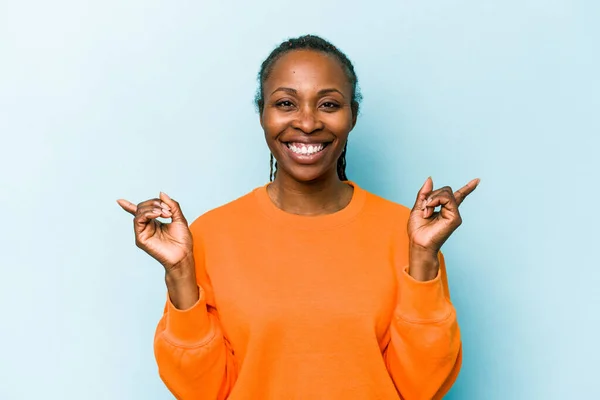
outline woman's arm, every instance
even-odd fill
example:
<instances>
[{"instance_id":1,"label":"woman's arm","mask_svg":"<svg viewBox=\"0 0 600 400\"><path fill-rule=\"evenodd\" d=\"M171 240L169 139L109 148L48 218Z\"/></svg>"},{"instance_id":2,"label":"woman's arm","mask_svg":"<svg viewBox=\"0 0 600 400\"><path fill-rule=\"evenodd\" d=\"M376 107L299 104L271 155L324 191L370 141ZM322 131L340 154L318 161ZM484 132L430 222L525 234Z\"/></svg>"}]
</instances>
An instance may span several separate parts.
<instances>
[{"instance_id":1,"label":"woman's arm","mask_svg":"<svg viewBox=\"0 0 600 400\"><path fill-rule=\"evenodd\" d=\"M194 239L194 257L185 261L188 265L183 265L176 271L184 271L174 276L167 274L166 278L168 296L163 315L158 325L155 335L154 350L160 376L164 383L177 399L210 400L227 398L236 378L235 361L229 345L223 334L211 293L209 280L204 271L204 259L202 243L193 223L191 229Z\"/></svg>"},{"instance_id":2,"label":"woman's arm","mask_svg":"<svg viewBox=\"0 0 600 400\"><path fill-rule=\"evenodd\" d=\"M234 359L220 327L215 307L209 280L205 271L204 250L200 226L200 217L189 227L178 202L161 192L158 198L150 199L136 205L124 199L117 200L118 204L127 212L134 216L134 228L136 245L162 264L165 270L168 297L164 312L156 330L154 347L160 375L166 385L178 399L225 399L235 380ZM171 218L171 223L159 222L158 217Z\"/></svg>"},{"instance_id":3,"label":"woman's arm","mask_svg":"<svg viewBox=\"0 0 600 400\"><path fill-rule=\"evenodd\" d=\"M399 392L404 399L439 399L448 391L456 379L462 363L462 349L459 329L454 308L450 301L444 258L440 250L448 238L462 223L459 207L466 197L475 190L481 180L475 178L454 193L448 185L433 191L433 181L429 176L419 191L414 206L409 213L406 234L403 230L393 243L403 247L408 243L408 253L394 248L394 266L398 267L398 303L390 325L390 341L384 352L385 362ZM404 257L408 254L408 263Z\"/></svg>"},{"instance_id":4,"label":"woman's arm","mask_svg":"<svg viewBox=\"0 0 600 400\"><path fill-rule=\"evenodd\" d=\"M450 302L444 257L439 251L437 272L431 280L423 281L417 280L409 274L408 267L400 269L398 278L399 286L399 300L390 327L390 341L383 354L387 368L402 398L406 400L419 399L441 399L448 391L456 379L460 369L462 358L460 333L454 307Z\"/></svg>"}]
</instances>

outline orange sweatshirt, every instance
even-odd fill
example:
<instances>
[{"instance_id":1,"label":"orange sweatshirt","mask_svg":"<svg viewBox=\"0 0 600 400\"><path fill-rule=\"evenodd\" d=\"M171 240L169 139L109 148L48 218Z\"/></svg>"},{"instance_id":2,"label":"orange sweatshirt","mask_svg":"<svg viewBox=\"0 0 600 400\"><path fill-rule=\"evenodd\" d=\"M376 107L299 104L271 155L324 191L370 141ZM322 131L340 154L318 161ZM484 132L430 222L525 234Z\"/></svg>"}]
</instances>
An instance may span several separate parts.
<instances>
[{"instance_id":1,"label":"orange sweatshirt","mask_svg":"<svg viewBox=\"0 0 600 400\"><path fill-rule=\"evenodd\" d=\"M410 209L371 194L350 181L354 188L353 198L345 208L335 213L321 216L302 216L283 212L272 203L264 185L238 199L204 214L191 224L200 300L188 310L177 310L167 298L165 310L155 335L155 354L161 379L178 399L203 400L361 399L440 399L455 381L461 364L461 341L454 308L450 302L443 254L439 253L440 271L435 279L425 282L415 281L408 273L408 239L406 229Z\"/></svg>"}]
</instances>

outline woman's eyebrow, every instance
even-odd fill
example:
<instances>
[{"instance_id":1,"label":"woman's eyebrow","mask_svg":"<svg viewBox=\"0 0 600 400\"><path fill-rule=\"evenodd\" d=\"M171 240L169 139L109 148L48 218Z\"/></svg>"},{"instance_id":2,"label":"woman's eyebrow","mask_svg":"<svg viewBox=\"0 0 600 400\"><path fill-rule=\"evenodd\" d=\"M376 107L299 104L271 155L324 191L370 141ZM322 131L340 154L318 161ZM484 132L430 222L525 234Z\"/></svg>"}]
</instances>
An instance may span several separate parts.
<instances>
[{"instance_id":1,"label":"woman's eyebrow","mask_svg":"<svg viewBox=\"0 0 600 400\"><path fill-rule=\"evenodd\" d=\"M344 94L340 91L338 89L332 88L324 88L326 89L321 89L317 94L320 96L330 93L334 92L338 93L343 97L345 98ZM291 94L297 95L297 90L292 88L286 87L279 87L272 92L271 95L279 91L282 91Z\"/></svg>"},{"instance_id":2,"label":"woman's eyebrow","mask_svg":"<svg viewBox=\"0 0 600 400\"><path fill-rule=\"evenodd\" d=\"M338 93L344 98L345 98L344 94L340 91L338 89L332 88L327 88L319 91L318 94L319 96L330 93L334 92Z\"/></svg>"},{"instance_id":3,"label":"woman's eyebrow","mask_svg":"<svg viewBox=\"0 0 600 400\"><path fill-rule=\"evenodd\" d=\"M277 92L280 91L282 91L291 94L297 94L297 90L292 88L284 87L280 87L276 89L270 94L272 95Z\"/></svg>"}]
</instances>

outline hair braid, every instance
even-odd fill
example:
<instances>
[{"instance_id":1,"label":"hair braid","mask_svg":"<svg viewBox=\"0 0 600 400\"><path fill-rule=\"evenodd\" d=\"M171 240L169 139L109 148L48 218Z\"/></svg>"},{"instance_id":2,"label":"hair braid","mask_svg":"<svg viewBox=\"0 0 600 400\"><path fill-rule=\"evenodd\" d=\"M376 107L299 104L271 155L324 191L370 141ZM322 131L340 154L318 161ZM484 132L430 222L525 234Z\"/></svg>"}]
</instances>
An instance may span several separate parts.
<instances>
[{"instance_id":1,"label":"hair braid","mask_svg":"<svg viewBox=\"0 0 600 400\"><path fill-rule=\"evenodd\" d=\"M272 153L270 155L270 179L268 179L272 182L275 176L276 173L276 169L277 167L275 162L275 168L274 166L274 157Z\"/></svg>"},{"instance_id":2,"label":"hair braid","mask_svg":"<svg viewBox=\"0 0 600 400\"><path fill-rule=\"evenodd\" d=\"M344 181L348 180L346 174L346 159L347 145L347 141L344 146L343 150L337 162L337 170L338 176L340 180Z\"/></svg>"}]
</instances>

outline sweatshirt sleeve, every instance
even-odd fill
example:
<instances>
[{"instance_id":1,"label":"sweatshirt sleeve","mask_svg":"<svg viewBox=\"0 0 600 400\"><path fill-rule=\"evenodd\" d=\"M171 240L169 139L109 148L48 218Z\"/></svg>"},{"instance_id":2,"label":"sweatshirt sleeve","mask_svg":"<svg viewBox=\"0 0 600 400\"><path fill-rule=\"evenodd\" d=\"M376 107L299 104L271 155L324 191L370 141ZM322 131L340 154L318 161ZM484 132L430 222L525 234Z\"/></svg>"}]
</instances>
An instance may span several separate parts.
<instances>
[{"instance_id":1,"label":"sweatshirt sleeve","mask_svg":"<svg viewBox=\"0 0 600 400\"><path fill-rule=\"evenodd\" d=\"M441 399L449 390L457 378L462 363L462 350L459 326L457 322L455 309L450 301L444 256L438 252L439 272L435 278L426 282L417 281L408 274L408 262L401 264L398 273L398 302L390 327L390 341L384 352L385 363L399 393L403 400Z\"/></svg>"},{"instance_id":2,"label":"sweatshirt sleeve","mask_svg":"<svg viewBox=\"0 0 600 400\"><path fill-rule=\"evenodd\" d=\"M154 351L160 377L174 396L181 400L205 400L226 399L235 381L236 375L235 361L228 342L224 336L218 317L212 294L212 289L204 267L204 253L200 236L192 224L192 233L194 240L194 254L200 298L192 307L186 310L179 310L171 302L168 295L163 315L155 332Z\"/></svg>"}]
</instances>

